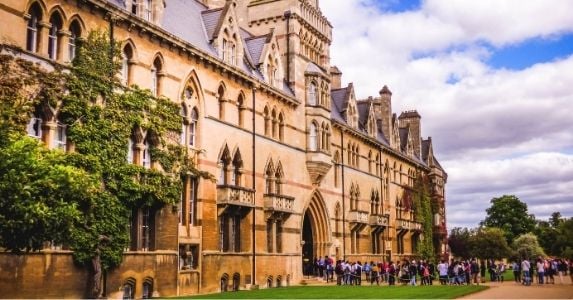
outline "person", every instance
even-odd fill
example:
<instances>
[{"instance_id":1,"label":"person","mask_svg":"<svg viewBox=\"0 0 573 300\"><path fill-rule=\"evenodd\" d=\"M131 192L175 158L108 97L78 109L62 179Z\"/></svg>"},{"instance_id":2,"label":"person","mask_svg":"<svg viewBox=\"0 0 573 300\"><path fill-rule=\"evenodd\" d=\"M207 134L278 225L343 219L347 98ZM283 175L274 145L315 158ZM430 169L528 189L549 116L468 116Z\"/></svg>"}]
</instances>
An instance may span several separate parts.
<instances>
[{"instance_id":1,"label":"person","mask_svg":"<svg viewBox=\"0 0 573 300\"><path fill-rule=\"evenodd\" d=\"M530 264L527 258L525 258L521 263L521 270L523 274L523 280L522 284L527 286L531 285Z\"/></svg>"},{"instance_id":2,"label":"person","mask_svg":"<svg viewBox=\"0 0 573 300\"><path fill-rule=\"evenodd\" d=\"M410 280L409 284L413 286L416 286L417 267L415 260L414 261L413 259L408 268L408 272L410 276Z\"/></svg>"},{"instance_id":3,"label":"person","mask_svg":"<svg viewBox=\"0 0 573 300\"><path fill-rule=\"evenodd\" d=\"M489 260L488 263L488 272L490 276L490 280L491 282L495 281L495 273L496 267L494 262L492 261L494 260Z\"/></svg>"},{"instance_id":4,"label":"person","mask_svg":"<svg viewBox=\"0 0 573 300\"><path fill-rule=\"evenodd\" d=\"M565 260L561 259L558 260L558 265L557 270L558 268L558 273L560 281L560 284L563 284L563 276L567 271L567 265Z\"/></svg>"},{"instance_id":5,"label":"person","mask_svg":"<svg viewBox=\"0 0 573 300\"><path fill-rule=\"evenodd\" d=\"M395 263L391 261L390 260L389 266L389 270L388 275L389 273L388 281L389 285L395 285L395 283L397 272L397 267Z\"/></svg>"},{"instance_id":6,"label":"person","mask_svg":"<svg viewBox=\"0 0 573 300\"><path fill-rule=\"evenodd\" d=\"M506 267L504 263L502 262L501 261L498 265L498 281L502 282L503 284L504 280L504 274L506 270Z\"/></svg>"},{"instance_id":7,"label":"person","mask_svg":"<svg viewBox=\"0 0 573 300\"><path fill-rule=\"evenodd\" d=\"M359 261L354 264L354 276L355 285L361 285L362 271L362 266L360 261Z\"/></svg>"},{"instance_id":8,"label":"person","mask_svg":"<svg viewBox=\"0 0 573 300\"><path fill-rule=\"evenodd\" d=\"M363 265L363 270L365 274L366 280L368 282L370 281L371 277L371 275L372 263L365 262L364 267Z\"/></svg>"},{"instance_id":9,"label":"person","mask_svg":"<svg viewBox=\"0 0 573 300\"><path fill-rule=\"evenodd\" d=\"M475 258L471 260L470 268L471 276L474 284L479 285L478 278L479 270L479 266Z\"/></svg>"},{"instance_id":10,"label":"person","mask_svg":"<svg viewBox=\"0 0 573 300\"><path fill-rule=\"evenodd\" d=\"M537 265L538 283L540 284L544 284L545 266L543 259L539 258L537 261Z\"/></svg>"},{"instance_id":11,"label":"person","mask_svg":"<svg viewBox=\"0 0 573 300\"><path fill-rule=\"evenodd\" d=\"M338 260L336 264L335 271L336 276L337 280L337 285L342 285L343 277L344 273L342 265L342 261L340 260Z\"/></svg>"},{"instance_id":12,"label":"person","mask_svg":"<svg viewBox=\"0 0 573 300\"><path fill-rule=\"evenodd\" d=\"M430 273L429 268L427 264L428 263L424 263L423 267L422 276L423 276L422 283L424 285L430 285Z\"/></svg>"},{"instance_id":13,"label":"person","mask_svg":"<svg viewBox=\"0 0 573 300\"><path fill-rule=\"evenodd\" d=\"M516 259L512 264L512 268L514 276L514 281L517 283L521 283L521 276L520 265Z\"/></svg>"},{"instance_id":14,"label":"person","mask_svg":"<svg viewBox=\"0 0 573 300\"><path fill-rule=\"evenodd\" d=\"M480 275L481 283L485 283L486 277L486 267L484 259L480 260Z\"/></svg>"},{"instance_id":15,"label":"person","mask_svg":"<svg viewBox=\"0 0 573 300\"><path fill-rule=\"evenodd\" d=\"M371 266L370 274L371 276L370 280L371 286L374 282L375 281L378 286L380 283L379 269L378 264L374 264L374 263L372 260L370 264Z\"/></svg>"},{"instance_id":16,"label":"person","mask_svg":"<svg viewBox=\"0 0 573 300\"><path fill-rule=\"evenodd\" d=\"M573 283L573 259L570 259L568 263L569 273L571 281L572 285Z\"/></svg>"},{"instance_id":17,"label":"person","mask_svg":"<svg viewBox=\"0 0 573 300\"><path fill-rule=\"evenodd\" d=\"M440 284L442 285L446 285L448 280L448 266L443 259L442 259L438 265L437 267L439 275Z\"/></svg>"},{"instance_id":18,"label":"person","mask_svg":"<svg viewBox=\"0 0 573 300\"><path fill-rule=\"evenodd\" d=\"M327 256L326 255L324 259L325 267L324 276L327 283L331 280L332 267L332 263L331 259Z\"/></svg>"},{"instance_id":19,"label":"person","mask_svg":"<svg viewBox=\"0 0 573 300\"><path fill-rule=\"evenodd\" d=\"M435 266L433 262L431 260L428 265L429 273L430 273L429 280L429 285L433 285L433 282L436 270L435 271Z\"/></svg>"}]
</instances>

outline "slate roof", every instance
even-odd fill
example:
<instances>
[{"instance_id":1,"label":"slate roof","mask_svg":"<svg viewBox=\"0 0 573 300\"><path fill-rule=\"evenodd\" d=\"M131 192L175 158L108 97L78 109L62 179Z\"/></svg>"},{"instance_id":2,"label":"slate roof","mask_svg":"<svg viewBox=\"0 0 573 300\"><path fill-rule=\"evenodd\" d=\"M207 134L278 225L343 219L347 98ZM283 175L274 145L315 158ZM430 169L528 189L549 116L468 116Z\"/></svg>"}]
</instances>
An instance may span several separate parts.
<instances>
[{"instance_id":1,"label":"slate roof","mask_svg":"<svg viewBox=\"0 0 573 300\"><path fill-rule=\"evenodd\" d=\"M364 101L358 101L357 104L357 108L359 116L359 124L361 124L362 128L366 129L366 127L368 120L369 114L369 110L371 102L368 100Z\"/></svg>"},{"instance_id":2,"label":"slate roof","mask_svg":"<svg viewBox=\"0 0 573 300\"><path fill-rule=\"evenodd\" d=\"M335 89L331 90L331 98L332 102L331 109L331 118L340 122L346 123L345 115L344 113L346 109L348 96L348 88L343 88L339 89Z\"/></svg>"},{"instance_id":3,"label":"slate roof","mask_svg":"<svg viewBox=\"0 0 573 300\"><path fill-rule=\"evenodd\" d=\"M407 150L408 136L409 132L409 128L407 127L402 127L404 128L399 128L400 146L401 151L405 151Z\"/></svg>"},{"instance_id":4,"label":"slate roof","mask_svg":"<svg viewBox=\"0 0 573 300\"><path fill-rule=\"evenodd\" d=\"M221 15L223 11L222 7L217 9L207 10L201 12L201 16L204 24L208 39L211 40L214 38L215 30L217 29ZM196 1L191 1L194 2Z\"/></svg>"},{"instance_id":5,"label":"slate roof","mask_svg":"<svg viewBox=\"0 0 573 300\"><path fill-rule=\"evenodd\" d=\"M249 54L254 64L257 65L259 64L263 49L267 41L267 35L263 35L263 36L256 37L252 37L245 39L247 51Z\"/></svg>"}]
</instances>

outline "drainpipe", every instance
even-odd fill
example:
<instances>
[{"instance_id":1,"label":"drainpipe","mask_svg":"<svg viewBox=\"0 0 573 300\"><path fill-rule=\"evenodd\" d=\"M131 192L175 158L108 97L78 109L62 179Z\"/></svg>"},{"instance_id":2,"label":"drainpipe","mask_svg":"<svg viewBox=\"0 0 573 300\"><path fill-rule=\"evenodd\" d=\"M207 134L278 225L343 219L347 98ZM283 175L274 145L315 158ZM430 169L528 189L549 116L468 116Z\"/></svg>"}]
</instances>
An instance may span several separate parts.
<instances>
[{"instance_id":1,"label":"drainpipe","mask_svg":"<svg viewBox=\"0 0 573 300\"><path fill-rule=\"evenodd\" d=\"M345 178L344 173L345 175L344 169L345 171L344 164L344 130L342 127L341 132L341 168L342 200L342 214L343 222L342 227L343 225L342 231L343 247L342 252L343 260L346 260L345 253L346 249L345 228L346 223L345 216Z\"/></svg>"},{"instance_id":2,"label":"drainpipe","mask_svg":"<svg viewBox=\"0 0 573 300\"><path fill-rule=\"evenodd\" d=\"M252 268L251 285L254 286L256 282L256 247L255 238L256 232L255 227L256 217L255 219L256 209L256 187L255 178L256 180L255 171L256 164L255 161L255 154L256 146L255 141L256 135L255 128L255 117L256 87L257 86L253 85L252 90L252 189L254 193L254 198L255 204L252 211Z\"/></svg>"}]
</instances>

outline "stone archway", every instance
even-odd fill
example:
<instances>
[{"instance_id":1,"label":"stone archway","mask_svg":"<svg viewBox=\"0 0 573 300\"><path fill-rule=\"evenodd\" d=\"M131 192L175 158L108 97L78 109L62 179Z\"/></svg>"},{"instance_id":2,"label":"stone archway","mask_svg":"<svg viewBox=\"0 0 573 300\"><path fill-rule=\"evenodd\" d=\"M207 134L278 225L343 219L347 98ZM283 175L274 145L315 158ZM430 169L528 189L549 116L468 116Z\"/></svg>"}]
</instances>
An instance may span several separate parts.
<instances>
[{"instance_id":1,"label":"stone archway","mask_svg":"<svg viewBox=\"0 0 573 300\"><path fill-rule=\"evenodd\" d=\"M319 192L315 191L303 215L301 237L302 246L303 272L308 273L308 269L312 267L312 263L316 257L323 257L328 254L328 248L330 245L330 237L328 212L322 196Z\"/></svg>"}]
</instances>

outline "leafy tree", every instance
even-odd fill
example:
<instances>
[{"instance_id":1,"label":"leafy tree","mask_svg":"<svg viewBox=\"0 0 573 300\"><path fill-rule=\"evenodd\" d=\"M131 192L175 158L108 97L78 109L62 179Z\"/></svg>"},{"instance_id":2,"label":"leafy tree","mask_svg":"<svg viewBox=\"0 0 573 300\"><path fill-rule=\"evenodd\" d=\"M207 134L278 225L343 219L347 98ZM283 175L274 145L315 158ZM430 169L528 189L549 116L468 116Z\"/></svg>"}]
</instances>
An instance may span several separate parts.
<instances>
[{"instance_id":1,"label":"leafy tree","mask_svg":"<svg viewBox=\"0 0 573 300\"><path fill-rule=\"evenodd\" d=\"M457 257L460 257L464 259L468 259L471 257L470 250L470 239L472 232L467 228L463 228L457 227L452 229L448 237L448 244L452 253Z\"/></svg>"},{"instance_id":2,"label":"leafy tree","mask_svg":"<svg viewBox=\"0 0 573 300\"><path fill-rule=\"evenodd\" d=\"M499 228L486 228L479 228L475 233L471 235L469 239L470 251L471 256L483 259L499 259L507 257L510 255L511 251L505 238L505 232Z\"/></svg>"},{"instance_id":3,"label":"leafy tree","mask_svg":"<svg viewBox=\"0 0 573 300\"><path fill-rule=\"evenodd\" d=\"M539 244L537 237L531 233L520 235L520 236L514 240L513 245L513 249L519 257L524 258L529 258L531 259L539 257L545 257L546 255L543 250Z\"/></svg>"},{"instance_id":4,"label":"leafy tree","mask_svg":"<svg viewBox=\"0 0 573 300\"><path fill-rule=\"evenodd\" d=\"M557 251L556 255L568 258L573 259L573 218L568 218L559 224L557 237L556 241L556 245Z\"/></svg>"},{"instance_id":5,"label":"leafy tree","mask_svg":"<svg viewBox=\"0 0 573 300\"><path fill-rule=\"evenodd\" d=\"M479 224L486 227L493 227L502 229L505 237L508 244L511 244L517 236L533 231L535 224L535 219L533 215L528 214L527 204L520 201L515 195L505 195L498 198L494 198L490 201L492 206L485 210L487 214L486 219Z\"/></svg>"},{"instance_id":6,"label":"leafy tree","mask_svg":"<svg viewBox=\"0 0 573 300\"><path fill-rule=\"evenodd\" d=\"M99 297L102 271L120 265L123 251L129 240L127 228L131 211L141 207L159 207L177 204L181 191L181 175L192 174L206 178L213 178L209 174L196 170L182 147L164 139L181 131L179 107L168 99L152 97L151 92L134 87L115 93L122 88L115 76L120 66L120 48L114 48L113 62L109 56L111 47L106 32L91 32L80 48L70 72L47 72L23 60L5 54L0 57L0 246L16 253L41 249L44 242L52 241L66 245L73 251L74 260L92 273L86 297ZM58 108L60 120L67 124L68 141L73 143L75 150L71 153L47 149L32 139L22 136L30 113L39 106ZM127 145L134 126L147 131L155 146L151 152L152 159L160 164L161 172L130 164L126 161Z\"/></svg>"},{"instance_id":7,"label":"leafy tree","mask_svg":"<svg viewBox=\"0 0 573 300\"><path fill-rule=\"evenodd\" d=\"M535 228L533 232L537 236L539 244L544 250L547 254L559 256L560 251L559 246L557 243L559 234L558 228L552 227L548 221L538 220Z\"/></svg>"},{"instance_id":8,"label":"leafy tree","mask_svg":"<svg viewBox=\"0 0 573 300\"><path fill-rule=\"evenodd\" d=\"M562 217L560 212L553 212L549 220L550 225L554 228L556 228L564 221Z\"/></svg>"}]
</instances>

